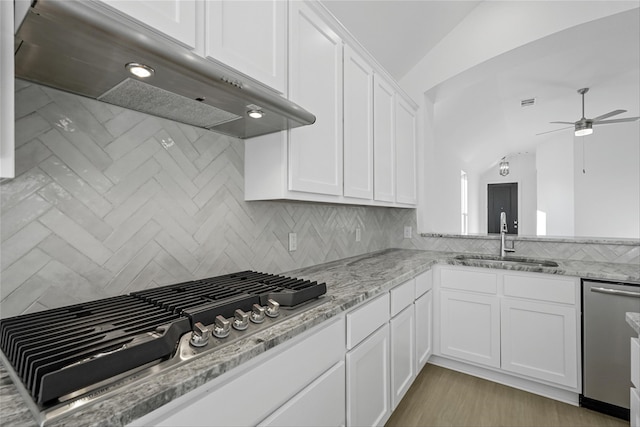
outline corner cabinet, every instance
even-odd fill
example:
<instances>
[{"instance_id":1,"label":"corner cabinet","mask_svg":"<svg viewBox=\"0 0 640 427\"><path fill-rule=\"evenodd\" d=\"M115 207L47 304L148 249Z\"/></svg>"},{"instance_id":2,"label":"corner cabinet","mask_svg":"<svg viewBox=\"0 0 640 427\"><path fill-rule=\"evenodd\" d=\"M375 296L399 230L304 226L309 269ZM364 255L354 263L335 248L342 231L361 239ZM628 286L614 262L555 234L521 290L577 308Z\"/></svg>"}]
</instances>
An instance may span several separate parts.
<instances>
[{"instance_id":1,"label":"corner cabinet","mask_svg":"<svg viewBox=\"0 0 640 427\"><path fill-rule=\"evenodd\" d=\"M290 131L289 144L289 190L334 195L342 195L343 164L342 137L342 41L337 35L306 3L296 1L291 3L289 31L290 55L290 84L289 99L316 114L316 121L313 125L296 128Z\"/></svg>"}]
</instances>

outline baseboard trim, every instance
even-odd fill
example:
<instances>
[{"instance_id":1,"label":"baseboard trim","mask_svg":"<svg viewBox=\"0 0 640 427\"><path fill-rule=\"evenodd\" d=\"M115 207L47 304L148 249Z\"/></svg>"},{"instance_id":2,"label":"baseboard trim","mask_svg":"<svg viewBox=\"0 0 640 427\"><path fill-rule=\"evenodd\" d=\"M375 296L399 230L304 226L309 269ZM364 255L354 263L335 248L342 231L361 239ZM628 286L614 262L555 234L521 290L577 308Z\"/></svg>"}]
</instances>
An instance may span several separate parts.
<instances>
[{"instance_id":1,"label":"baseboard trim","mask_svg":"<svg viewBox=\"0 0 640 427\"><path fill-rule=\"evenodd\" d=\"M493 370L434 355L429 359L428 363L460 372L518 389L559 401L575 406L579 406L579 393L565 390L526 379L513 376L507 373L498 372Z\"/></svg>"}]
</instances>

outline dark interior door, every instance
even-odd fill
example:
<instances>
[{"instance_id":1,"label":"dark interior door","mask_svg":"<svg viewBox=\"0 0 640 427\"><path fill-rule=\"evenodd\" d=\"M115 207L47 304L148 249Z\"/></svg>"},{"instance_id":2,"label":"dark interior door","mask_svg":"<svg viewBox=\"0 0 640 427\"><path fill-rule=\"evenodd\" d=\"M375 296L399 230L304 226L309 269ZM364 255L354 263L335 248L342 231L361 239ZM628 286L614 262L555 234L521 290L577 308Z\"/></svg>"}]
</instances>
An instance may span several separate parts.
<instances>
[{"instance_id":1,"label":"dark interior door","mask_svg":"<svg viewBox=\"0 0 640 427\"><path fill-rule=\"evenodd\" d=\"M503 184L488 184L488 233L500 233L500 215L503 211L506 213L508 234L518 234L518 207L517 203L518 197L518 183L505 183Z\"/></svg>"}]
</instances>

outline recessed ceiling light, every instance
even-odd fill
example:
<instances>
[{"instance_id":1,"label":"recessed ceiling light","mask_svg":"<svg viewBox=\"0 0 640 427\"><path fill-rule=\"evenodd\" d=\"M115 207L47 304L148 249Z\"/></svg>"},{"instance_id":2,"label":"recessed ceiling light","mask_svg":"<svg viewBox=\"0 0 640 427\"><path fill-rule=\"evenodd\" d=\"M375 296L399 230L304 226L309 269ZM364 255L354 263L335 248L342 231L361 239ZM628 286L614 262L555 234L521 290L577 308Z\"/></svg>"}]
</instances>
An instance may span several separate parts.
<instances>
[{"instance_id":1,"label":"recessed ceiling light","mask_svg":"<svg viewBox=\"0 0 640 427\"><path fill-rule=\"evenodd\" d=\"M262 118L264 115L263 111L254 109L252 110L250 110L246 113L250 116L249 117L256 119Z\"/></svg>"},{"instance_id":2,"label":"recessed ceiling light","mask_svg":"<svg viewBox=\"0 0 640 427\"><path fill-rule=\"evenodd\" d=\"M155 70L152 68L143 64L135 63L127 63L125 66L129 72L137 77L142 78L147 78L151 76L155 73Z\"/></svg>"}]
</instances>

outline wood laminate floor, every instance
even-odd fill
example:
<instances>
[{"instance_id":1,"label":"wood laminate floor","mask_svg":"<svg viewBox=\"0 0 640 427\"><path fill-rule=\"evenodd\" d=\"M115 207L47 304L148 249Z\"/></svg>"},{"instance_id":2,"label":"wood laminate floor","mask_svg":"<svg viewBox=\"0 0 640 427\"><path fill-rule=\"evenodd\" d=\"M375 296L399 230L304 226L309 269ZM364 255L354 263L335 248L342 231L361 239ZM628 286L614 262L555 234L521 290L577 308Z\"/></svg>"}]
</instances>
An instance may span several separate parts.
<instances>
[{"instance_id":1,"label":"wood laminate floor","mask_svg":"<svg viewBox=\"0 0 640 427\"><path fill-rule=\"evenodd\" d=\"M570 405L506 386L433 365L427 364L415 381L386 424L387 427L435 426L554 426L577 427L581 426L608 427L629 427L629 422L583 408Z\"/></svg>"}]
</instances>

